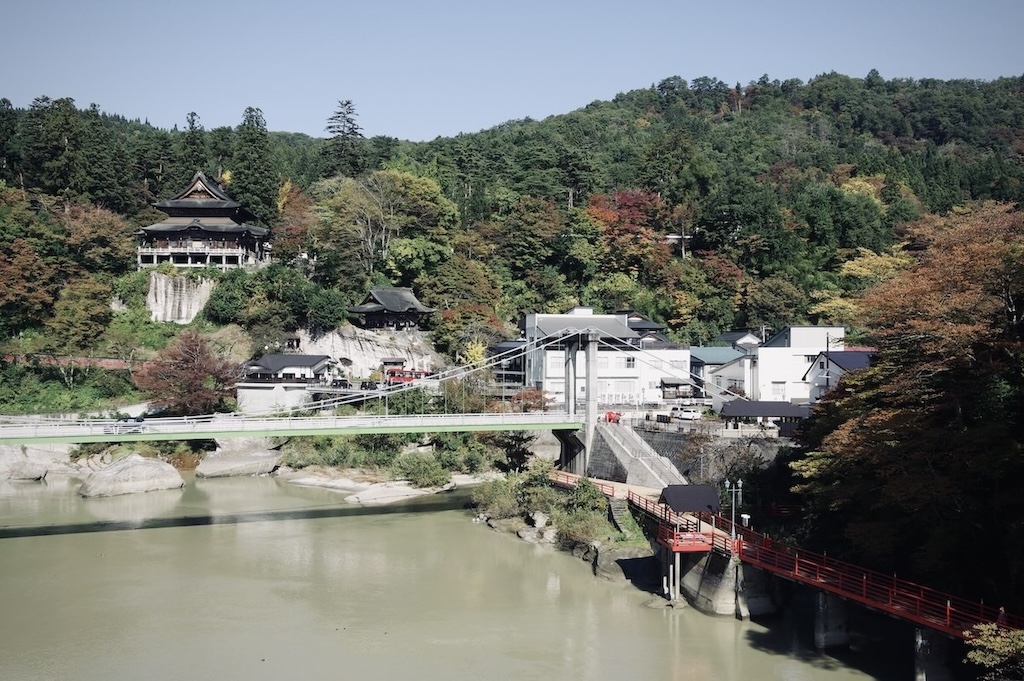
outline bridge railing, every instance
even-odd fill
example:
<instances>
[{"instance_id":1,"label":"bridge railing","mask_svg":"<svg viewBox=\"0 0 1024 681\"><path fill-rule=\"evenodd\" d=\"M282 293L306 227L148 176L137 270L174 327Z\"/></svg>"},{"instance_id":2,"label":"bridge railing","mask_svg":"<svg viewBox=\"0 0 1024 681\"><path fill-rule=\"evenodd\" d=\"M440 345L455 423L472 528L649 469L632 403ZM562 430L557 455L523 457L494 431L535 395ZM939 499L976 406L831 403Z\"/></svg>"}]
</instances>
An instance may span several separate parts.
<instances>
[{"instance_id":1,"label":"bridge railing","mask_svg":"<svg viewBox=\"0 0 1024 681\"><path fill-rule=\"evenodd\" d=\"M71 442L77 437L93 437L106 434L131 434L136 439L157 439L153 435L165 434L173 436L254 432L286 435L290 433L311 434L321 431L352 429L378 429L383 432L411 429L434 430L485 429L489 427L509 429L566 424L575 425L578 420L563 413L529 412L489 412L464 414L321 416L308 417L220 415L198 418L156 418L128 422L110 419L78 419L66 421L49 420L45 421L29 420L0 423L0 441L30 441L34 438L64 438Z\"/></svg>"},{"instance_id":2,"label":"bridge railing","mask_svg":"<svg viewBox=\"0 0 1024 681\"><path fill-rule=\"evenodd\" d=\"M672 532L697 533L709 535L712 549L721 553L730 554L733 550L729 534L713 521L717 516L711 518L712 523L705 517L700 514L682 514L674 512L670 507L649 497L631 491L628 496L628 501L640 511L658 520ZM710 532L706 526L711 526Z\"/></svg>"},{"instance_id":3,"label":"bridge railing","mask_svg":"<svg viewBox=\"0 0 1024 681\"><path fill-rule=\"evenodd\" d=\"M576 487L583 476L562 471L555 470L550 472L550 477L553 483L561 487L570 489ZM610 498L616 498L617 491L614 485L598 480L588 478L604 495Z\"/></svg>"}]
</instances>

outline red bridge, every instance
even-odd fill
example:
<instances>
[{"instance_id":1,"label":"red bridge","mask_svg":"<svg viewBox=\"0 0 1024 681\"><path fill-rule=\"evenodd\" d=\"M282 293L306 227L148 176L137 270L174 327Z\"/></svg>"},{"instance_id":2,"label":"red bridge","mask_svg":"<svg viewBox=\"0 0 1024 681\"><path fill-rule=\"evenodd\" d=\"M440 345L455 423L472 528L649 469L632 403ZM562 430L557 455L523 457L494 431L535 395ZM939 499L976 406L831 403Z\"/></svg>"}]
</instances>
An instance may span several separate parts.
<instances>
[{"instance_id":1,"label":"red bridge","mask_svg":"<svg viewBox=\"0 0 1024 681\"><path fill-rule=\"evenodd\" d=\"M945 593L890 575L886 575L809 551L775 542L769 537L733 523L723 516L709 513L677 514L666 505L634 492L628 492L630 505L658 521L657 541L673 552L714 551L738 557L741 561L795 582L803 583L908 621L964 640L966 631L979 624L996 622L1000 612L996 608ZM1024 618L1010 616L1004 624L1013 629L1024 628ZM734 543L731 538L734 532L737 538Z\"/></svg>"}]
</instances>

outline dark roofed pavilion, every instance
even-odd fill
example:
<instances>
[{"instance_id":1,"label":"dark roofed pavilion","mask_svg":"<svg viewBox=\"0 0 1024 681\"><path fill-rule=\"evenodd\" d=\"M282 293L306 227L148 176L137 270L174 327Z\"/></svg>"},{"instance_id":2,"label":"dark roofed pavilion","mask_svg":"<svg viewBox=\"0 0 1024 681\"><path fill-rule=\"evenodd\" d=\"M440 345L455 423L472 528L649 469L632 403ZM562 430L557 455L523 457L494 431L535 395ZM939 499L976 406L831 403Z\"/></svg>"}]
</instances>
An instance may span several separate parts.
<instances>
[{"instance_id":1,"label":"dark roofed pavilion","mask_svg":"<svg viewBox=\"0 0 1024 681\"><path fill-rule=\"evenodd\" d=\"M361 304L347 308L349 314L360 315L364 328L394 328L398 329L416 327L424 316L436 311L421 304L410 288L391 287L373 288Z\"/></svg>"}]
</instances>

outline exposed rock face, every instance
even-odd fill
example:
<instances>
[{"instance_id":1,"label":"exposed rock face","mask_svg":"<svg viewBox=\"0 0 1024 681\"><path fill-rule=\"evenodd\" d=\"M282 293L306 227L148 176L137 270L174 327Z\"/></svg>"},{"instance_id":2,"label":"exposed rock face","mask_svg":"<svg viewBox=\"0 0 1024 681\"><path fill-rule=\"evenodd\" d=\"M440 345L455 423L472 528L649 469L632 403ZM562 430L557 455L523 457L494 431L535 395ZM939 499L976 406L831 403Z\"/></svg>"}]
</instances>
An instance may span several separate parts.
<instances>
[{"instance_id":1,"label":"exposed rock face","mask_svg":"<svg viewBox=\"0 0 1024 681\"><path fill-rule=\"evenodd\" d=\"M25 480L39 480L47 473L60 474L75 474L75 468L70 464L69 451L73 445L47 445L0 445L0 479Z\"/></svg>"},{"instance_id":2,"label":"exposed rock face","mask_svg":"<svg viewBox=\"0 0 1024 681\"><path fill-rule=\"evenodd\" d=\"M260 452L254 453L232 452L217 452L203 458L194 472L198 478L207 478L237 476L245 476L269 474L275 470L281 461L281 454L277 452Z\"/></svg>"},{"instance_id":3,"label":"exposed rock face","mask_svg":"<svg viewBox=\"0 0 1024 681\"><path fill-rule=\"evenodd\" d=\"M153 271L149 278L149 290L147 296L147 304L153 322L173 322L181 324L191 323L207 303L213 290L214 284L213 280L195 279L183 276L169 276Z\"/></svg>"},{"instance_id":4,"label":"exposed rock face","mask_svg":"<svg viewBox=\"0 0 1024 681\"><path fill-rule=\"evenodd\" d=\"M339 360L349 378L365 378L380 367L381 359L387 357L403 357L406 361L406 367L412 369L438 369L443 361L433 348L426 332L415 329L399 330L367 330L349 325L313 339L306 331L299 331L300 346L298 352L305 354L324 354Z\"/></svg>"},{"instance_id":5,"label":"exposed rock face","mask_svg":"<svg viewBox=\"0 0 1024 681\"><path fill-rule=\"evenodd\" d=\"M34 461L25 461L14 464L9 470L7 478L12 481L35 481L43 479L47 472L47 467L45 463Z\"/></svg>"},{"instance_id":6,"label":"exposed rock face","mask_svg":"<svg viewBox=\"0 0 1024 681\"><path fill-rule=\"evenodd\" d=\"M185 484L181 475L171 464L151 458L145 458L137 454L132 454L113 463L104 469L93 472L85 481L79 491L82 497L94 497L111 496L159 490L182 488Z\"/></svg>"}]
</instances>

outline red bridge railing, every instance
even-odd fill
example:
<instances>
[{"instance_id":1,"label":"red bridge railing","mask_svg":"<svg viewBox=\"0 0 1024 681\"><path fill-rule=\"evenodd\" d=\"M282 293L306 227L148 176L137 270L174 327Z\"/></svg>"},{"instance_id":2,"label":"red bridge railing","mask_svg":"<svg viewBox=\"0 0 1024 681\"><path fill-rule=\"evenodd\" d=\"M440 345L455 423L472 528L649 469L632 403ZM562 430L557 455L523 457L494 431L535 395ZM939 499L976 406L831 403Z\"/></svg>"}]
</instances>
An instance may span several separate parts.
<instances>
[{"instance_id":1,"label":"red bridge railing","mask_svg":"<svg viewBox=\"0 0 1024 681\"><path fill-rule=\"evenodd\" d=\"M732 522L723 516L709 513L679 514L653 499L630 492L628 498L633 507L659 520L658 538L668 541L678 533L693 532L713 534L712 549L721 553L735 555L742 561L796 582L803 583L957 638L966 638L964 632L979 624L997 622L999 609L981 603L943 593L925 586L863 568L819 554L776 542L739 524L735 528L737 540L734 544L729 540L734 528ZM1008 616L1004 626L1014 629L1024 629L1024 617Z\"/></svg>"}]
</instances>

